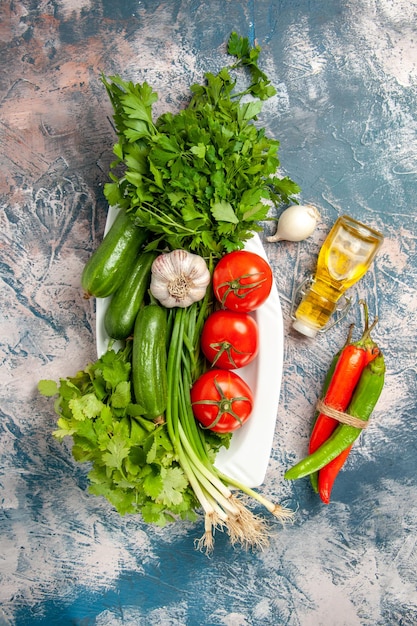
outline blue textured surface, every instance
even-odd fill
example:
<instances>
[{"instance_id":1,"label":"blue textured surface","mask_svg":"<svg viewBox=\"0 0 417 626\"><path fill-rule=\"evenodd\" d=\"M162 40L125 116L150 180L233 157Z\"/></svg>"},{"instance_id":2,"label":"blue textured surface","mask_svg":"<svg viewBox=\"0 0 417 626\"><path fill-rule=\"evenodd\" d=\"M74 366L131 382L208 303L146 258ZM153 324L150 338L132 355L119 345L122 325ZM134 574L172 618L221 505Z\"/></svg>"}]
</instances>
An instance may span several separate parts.
<instances>
[{"instance_id":1,"label":"blue textured surface","mask_svg":"<svg viewBox=\"0 0 417 626\"><path fill-rule=\"evenodd\" d=\"M417 624L416 399L417 256L416 251L417 146L417 3L413 0L302 0L202 1L64 0L37 2L1 2L0 201L1 340L0 477L0 623L21 626L44 624L178 626L376 626ZM132 518L120 518L107 503L86 493L85 469L73 463L69 446L60 446L51 436L55 421L50 402L37 396L37 380L70 375L95 357L94 304L83 299L79 283L83 264L101 239L107 212L101 189L106 180L114 138L110 107L99 79L101 71L151 83L161 96L156 111L176 110L188 96L188 85L225 64L224 45L232 29L258 42L263 48L261 63L279 92L265 107L259 121L279 140L282 169L302 186L302 200L317 205L323 218L312 239L296 244L265 244L279 289L285 322L284 373L273 451L262 492L298 511L293 526L278 527L267 550L254 554L232 549L220 533L212 559L194 550L193 542L201 535L201 524L180 524L159 530ZM349 321L360 322L356 305L347 321L311 343L290 330L290 302L295 285L314 269L318 249L336 217L345 212L383 231L387 239L370 272L350 291L355 302L364 296L380 321L375 335L387 358L387 383L369 428L357 443L334 488L331 505L322 505L305 480L285 483L284 470L305 453L316 400L330 359L343 343Z\"/></svg>"}]
</instances>

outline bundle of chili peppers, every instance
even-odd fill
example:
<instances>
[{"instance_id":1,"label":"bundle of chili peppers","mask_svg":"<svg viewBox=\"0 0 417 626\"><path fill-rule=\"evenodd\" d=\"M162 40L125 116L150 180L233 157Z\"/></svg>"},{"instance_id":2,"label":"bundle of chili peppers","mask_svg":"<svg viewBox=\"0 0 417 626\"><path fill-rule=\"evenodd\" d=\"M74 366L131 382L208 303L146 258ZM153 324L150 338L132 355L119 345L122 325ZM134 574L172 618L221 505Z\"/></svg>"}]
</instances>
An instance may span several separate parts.
<instances>
[{"instance_id":1,"label":"bundle of chili peppers","mask_svg":"<svg viewBox=\"0 0 417 626\"><path fill-rule=\"evenodd\" d=\"M334 357L324 381L322 398L319 402L315 421L310 438L308 455L285 473L284 478L292 480L301 478L309 475L314 490L318 492L322 501L328 505L333 486L338 474L345 462L355 441L366 426L383 389L385 373L385 366L383 354L371 337L371 332L377 322L377 317L369 327L368 310L365 301L360 302L364 306L365 324L364 331L359 341L351 343L352 326L345 345Z\"/></svg>"}]
</instances>

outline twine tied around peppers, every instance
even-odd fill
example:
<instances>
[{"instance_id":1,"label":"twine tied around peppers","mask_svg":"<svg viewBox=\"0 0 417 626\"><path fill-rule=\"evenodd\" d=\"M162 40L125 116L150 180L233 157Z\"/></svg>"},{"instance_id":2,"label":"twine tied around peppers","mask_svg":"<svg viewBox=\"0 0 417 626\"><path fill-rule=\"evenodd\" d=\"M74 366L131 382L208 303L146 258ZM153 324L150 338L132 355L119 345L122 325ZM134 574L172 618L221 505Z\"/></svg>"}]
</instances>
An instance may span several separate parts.
<instances>
[{"instance_id":1,"label":"twine tied around peppers","mask_svg":"<svg viewBox=\"0 0 417 626\"><path fill-rule=\"evenodd\" d=\"M360 429L364 429L368 427L369 422L356 417L350 415L346 413L333 408L325 404L324 400L318 399L316 407L319 412L340 422Z\"/></svg>"}]
</instances>

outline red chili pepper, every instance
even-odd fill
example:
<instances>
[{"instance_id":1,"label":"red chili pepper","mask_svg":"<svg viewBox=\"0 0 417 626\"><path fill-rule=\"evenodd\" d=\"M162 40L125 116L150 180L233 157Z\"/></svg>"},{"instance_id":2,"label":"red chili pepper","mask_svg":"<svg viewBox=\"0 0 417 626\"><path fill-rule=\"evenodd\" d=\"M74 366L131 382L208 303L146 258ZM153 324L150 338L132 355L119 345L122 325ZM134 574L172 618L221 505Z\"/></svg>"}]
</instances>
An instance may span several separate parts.
<instances>
[{"instance_id":1,"label":"red chili pepper","mask_svg":"<svg viewBox=\"0 0 417 626\"><path fill-rule=\"evenodd\" d=\"M342 351L345 347L351 343L352 335L354 327L354 324L350 324L349 331L344 345L340 351L334 355L329 368L324 379L322 392L324 396L328 389L334 373L337 363ZM318 494L318 471L310 474L310 479L311 485L314 491ZM321 412L317 411L315 417L314 423L317 419L320 413Z\"/></svg>"},{"instance_id":2,"label":"red chili pepper","mask_svg":"<svg viewBox=\"0 0 417 626\"><path fill-rule=\"evenodd\" d=\"M368 310L365 302L361 300L365 313L365 323L363 335L359 341L344 347L336 365L335 370L324 398L324 403L328 406L342 412L347 409L354 390L366 365L378 355L379 349L370 337L370 333L378 321L376 317L371 327L368 322ZM337 426L339 422L321 412L317 418L310 437L309 448L309 454L318 449L328 438Z\"/></svg>"}]
</instances>

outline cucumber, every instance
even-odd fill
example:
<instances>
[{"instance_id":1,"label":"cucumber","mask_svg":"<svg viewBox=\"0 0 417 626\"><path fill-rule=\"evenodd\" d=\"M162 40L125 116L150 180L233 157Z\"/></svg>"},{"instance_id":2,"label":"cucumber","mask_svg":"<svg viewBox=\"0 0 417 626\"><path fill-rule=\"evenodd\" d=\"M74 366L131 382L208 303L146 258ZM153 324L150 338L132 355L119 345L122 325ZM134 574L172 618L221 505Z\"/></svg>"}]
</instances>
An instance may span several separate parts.
<instances>
[{"instance_id":1,"label":"cucumber","mask_svg":"<svg viewBox=\"0 0 417 626\"><path fill-rule=\"evenodd\" d=\"M117 217L99 246L93 253L84 267L81 280L86 299L92 295L98 297L106 297L114 293L126 275L130 272L139 251L149 235L146 230L135 225L131 217L123 210L119 210Z\"/></svg>"},{"instance_id":2,"label":"cucumber","mask_svg":"<svg viewBox=\"0 0 417 626\"><path fill-rule=\"evenodd\" d=\"M145 417L154 421L165 413L167 402L167 327L166 310L158 304L148 304L140 309L135 322L133 339L132 360L132 385L136 402L145 408Z\"/></svg>"},{"instance_id":3,"label":"cucumber","mask_svg":"<svg viewBox=\"0 0 417 626\"><path fill-rule=\"evenodd\" d=\"M113 295L104 317L104 326L107 333L111 338L120 340L125 339L132 334L137 314L144 300L145 293L150 284L151 268L153 261L156 257L158 253L146 252L139 255L134 266L129 274L124 277L123 281Z\"/></svg>"}]
</instances>

